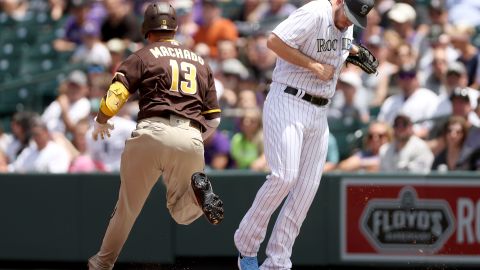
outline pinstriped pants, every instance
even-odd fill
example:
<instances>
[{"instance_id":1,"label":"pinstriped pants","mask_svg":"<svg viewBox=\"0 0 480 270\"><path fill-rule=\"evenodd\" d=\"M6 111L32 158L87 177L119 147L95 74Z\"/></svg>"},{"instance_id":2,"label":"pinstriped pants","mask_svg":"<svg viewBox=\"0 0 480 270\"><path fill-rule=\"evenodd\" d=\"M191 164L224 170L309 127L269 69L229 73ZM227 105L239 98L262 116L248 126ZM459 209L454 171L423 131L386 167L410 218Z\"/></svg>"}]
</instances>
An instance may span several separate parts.
<instances>
[{"instance_id":1,"label":"pinstriped pants","mask_svg":"<svg viewBox=\"0 0 480 270\"><path fill-rule=\"evenodd\" d=\"M263 118L265 153L271 172L262 186L257 193L252 205L242 220L234 236L235 245L241 254L245 256L257 256L261 244L265 238L268 224L272 214L286 197L269 240L266 250L267 259L259 268L263 270L270 269L280 270L291 269L292 263L290 259L294 243L319 186L326 157L329 133L327 119L327 106L319 107L292 95L282 92L287 85L272 83L264 108Z\"/></svg>"}]
</instances>

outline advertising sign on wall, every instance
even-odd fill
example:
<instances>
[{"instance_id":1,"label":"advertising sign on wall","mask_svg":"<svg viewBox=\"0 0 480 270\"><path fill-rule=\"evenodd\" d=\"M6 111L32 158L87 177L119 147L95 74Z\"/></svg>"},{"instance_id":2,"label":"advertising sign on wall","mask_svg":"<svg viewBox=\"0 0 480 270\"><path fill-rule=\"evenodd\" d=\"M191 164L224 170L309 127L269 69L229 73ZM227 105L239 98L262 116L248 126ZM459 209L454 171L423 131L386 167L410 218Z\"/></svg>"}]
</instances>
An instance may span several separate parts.
<instances>
[{"instance_id":1,"label":"advertising sign on wall","mask_svg":"<svg viewBox=\"0 0 480 270\"><path fill-rule=\"evenodd\" d=\"M455 180L443 181L433 181L405 179L355 180L346 179L342 182L340 203L341 213L341 255L342 261L369 261L373 260L388 261L396 261L405 259L411 261L442 262L480 262L480 182Z\"/></svg>"}]
</instances>

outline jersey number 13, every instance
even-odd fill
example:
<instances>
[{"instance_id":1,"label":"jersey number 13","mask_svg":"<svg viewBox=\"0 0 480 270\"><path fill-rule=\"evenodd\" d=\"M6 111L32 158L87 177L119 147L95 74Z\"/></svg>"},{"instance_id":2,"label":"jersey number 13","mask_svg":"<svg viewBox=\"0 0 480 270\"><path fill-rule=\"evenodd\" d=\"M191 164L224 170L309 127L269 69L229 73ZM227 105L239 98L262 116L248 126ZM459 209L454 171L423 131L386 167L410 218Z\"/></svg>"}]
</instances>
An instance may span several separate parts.
<instances>
[{"instance_id":1,"label":"jersey number 13","mask_svg":"<svg viewBox=\"0 0 480 270\"><path fill-rule=\"evenodd\" d=\"M170 60L170 65L172 69L172 85L171 83L170 91L178 92L179 90L183 93L188 94L195 94L197 91L197 82L196 77L197 73L196 66L190 63L186 62L180 62L180 67L176 60ZM184 72L184 79L186 80L179 81L179 74L180 70Z\"/></svg>"}]
</instances>

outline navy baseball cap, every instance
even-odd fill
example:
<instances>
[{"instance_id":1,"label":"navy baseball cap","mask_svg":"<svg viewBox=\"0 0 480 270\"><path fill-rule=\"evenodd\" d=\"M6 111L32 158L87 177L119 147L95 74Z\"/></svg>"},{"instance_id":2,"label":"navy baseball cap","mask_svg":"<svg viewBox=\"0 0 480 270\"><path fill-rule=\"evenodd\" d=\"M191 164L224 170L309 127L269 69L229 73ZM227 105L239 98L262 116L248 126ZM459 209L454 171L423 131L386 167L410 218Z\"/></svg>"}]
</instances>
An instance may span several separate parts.
<instances>
[{"instance_id":1,"label":"navy baseball cap","mask_svg":"<svg viewBox=\"0 0 480 270\"><path fill-rule=\"evenodd\" d=\"M367 24L367 16L370 11L374 6L374 0L344 0L344 7L347 18L354 24L359 27L364 28L366 28Z\"/></svg>"}]
</instances>

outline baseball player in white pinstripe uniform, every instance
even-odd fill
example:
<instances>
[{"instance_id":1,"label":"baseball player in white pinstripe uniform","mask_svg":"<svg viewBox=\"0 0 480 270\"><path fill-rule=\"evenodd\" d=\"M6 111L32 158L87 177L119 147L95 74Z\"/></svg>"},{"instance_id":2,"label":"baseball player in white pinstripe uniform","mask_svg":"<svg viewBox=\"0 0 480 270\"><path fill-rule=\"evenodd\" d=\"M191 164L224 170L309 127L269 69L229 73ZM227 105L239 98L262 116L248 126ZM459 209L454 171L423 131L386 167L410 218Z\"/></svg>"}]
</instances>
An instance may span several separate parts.
<instances>
[{"instance_id":1,"label":"baseball player in white pinstripe uniform","mask_svg":"<svg viewBox=\"0 0 480 270\"><path fill-rule=\"evenodd\" d=\"M329 99L333 96L339 74L348 55L358 53L358 47L353 44L353 24L364 28L367 21L366 16L373 6L374 0L319 0L310 2L297 10L275 28L268 40L268 47L279 56L274 72L269 93L264 106L263 122L264 126L265 152L271 173L258 192L252 205L242 220L234 236L235 245L239 251L238 265L240 270L271 269L279 270L291 269L292 263L290 259L294 243L319 186L326 157L329 133L327 118ZM256 256L265 237L270 217L286 196L287 197L277 219L266 249L267 258L259 268Z\"/></svg>"}]
</instances>

